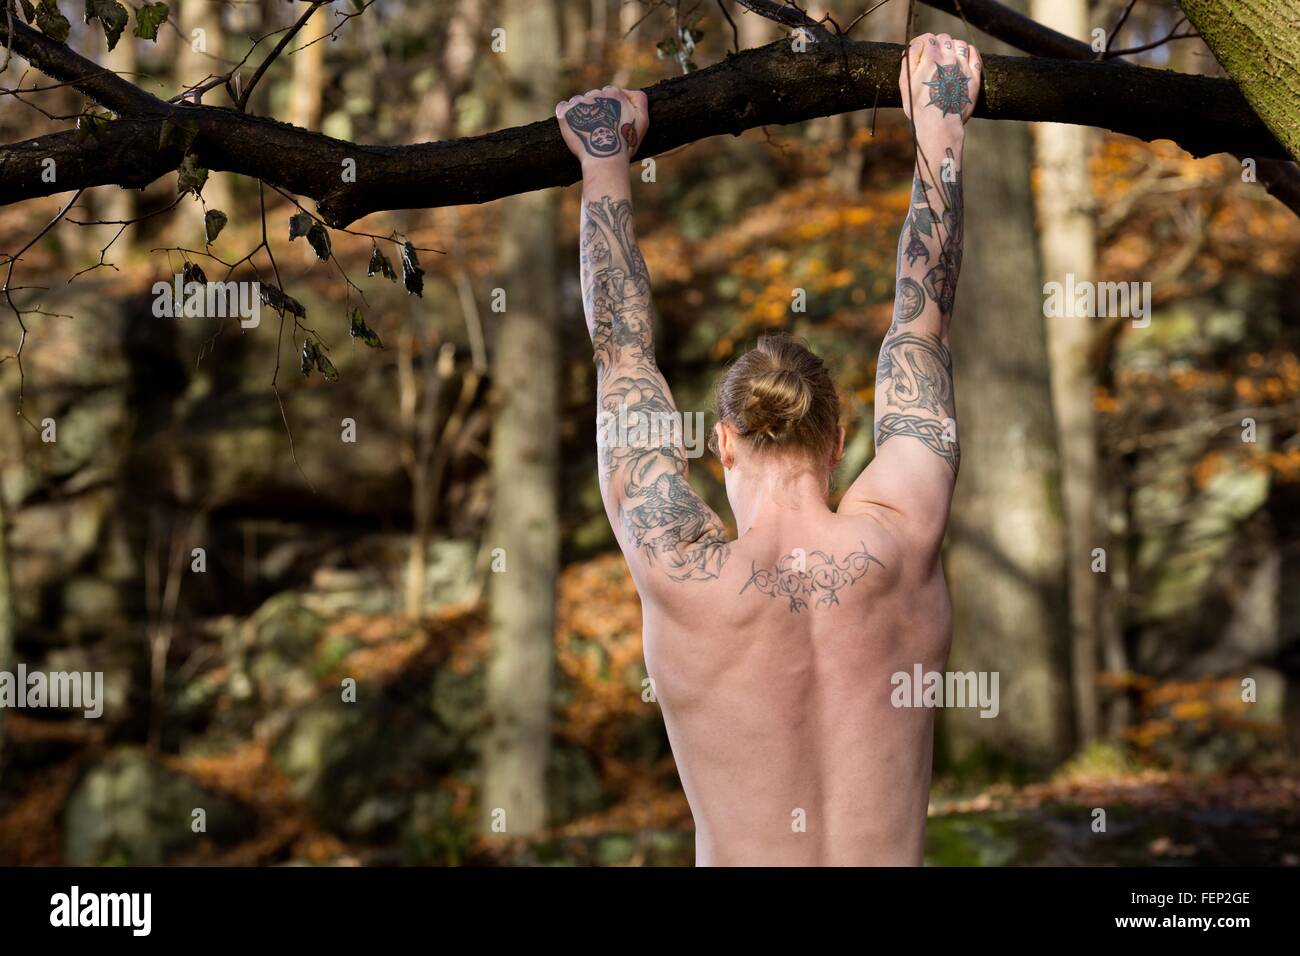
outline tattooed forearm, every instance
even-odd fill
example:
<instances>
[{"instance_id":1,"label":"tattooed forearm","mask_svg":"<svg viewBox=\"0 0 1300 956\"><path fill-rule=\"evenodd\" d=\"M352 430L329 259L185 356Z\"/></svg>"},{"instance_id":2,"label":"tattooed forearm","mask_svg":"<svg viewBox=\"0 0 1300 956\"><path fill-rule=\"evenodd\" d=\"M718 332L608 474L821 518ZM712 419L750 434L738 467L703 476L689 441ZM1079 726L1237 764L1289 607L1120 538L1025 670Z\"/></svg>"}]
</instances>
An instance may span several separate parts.
<instances>
[{"instance_id":1,"label":"tattooed forearm","mask_svg":"<svg viewBox=\"0 0 1300 956\"><path fill-rule=\"evenodd\" d=\"M900 239L898 265L900 276L897 296L901 299L906 297L910 308L917 292L916 279L902 274L910 270L916 276L918 261L930 267L919 275L926 295L919 298L923 309L927 300L935 304L944 323L950 318L954 302L957 276L960 269L964 237L962 174L953 150L948 148L938 166L938 179L934 185L924 180L919 168L914 179L911 204Z\"/></svg>"},{"instance_id":2,"label":"tattooed forearm","mask_svg":"<svg viewBox=\"0 0 1300 956\"><path fill-rule=\"evenodd\" d=\"M954 303L958 274L960 270L964 240L964 226L962 178L953 150L949 147L940 166L940 177L937 185L944 205L941 220L944 231L937 263L924 275L924 286L927 294L938 306L941 318L945 323L950 319Z\"/></svg>"},{"instance_id":3,"label":"tattooed forearm","mask_svg":"<svg viewBox=\"0 0 1300 956\"><path fill-rule=\"evenodd\" d=\"M920 236L933 237L936 218L927 196L931 187L918 175L914 177L910 209L904 223L903 235L900 239L900 249L899 262L906 256L908 268L914 267L918 258L928 263L930 259L930 249ZM903 248L904 238L907 244Z\"/></svg>"},{"instance_id":4,"label":"tattooed forearm","mask_svg":"<svg viewBox=\"0 0 1300 956\"><path fill-rule=\"evenodd\" d=\"M956 470L959 457L955 431L955 406L951 358L946 342L963 250L963 198L959 157L948 147L934 169L919 155L910 206L899 241L898 276L893 321L879 353L876 386L877 447L899 434L918 438Z\"/></svg>"},{"instance_id":5,"label":"tattooed forearm","mask_svg":"<svg viewBox=\"0 0 1300 956\"><path fill-rule=\"evenodd\" d=\"M920 285L913 279L906 277L902 277L898 280L893 318L894 323L901 325L911 321L921 314L925 303L925 295Z\"/></svg>"},{"instance_id":6,"label":"tattooed forearm","mask_svg":"<svg viewBox=\"0 0 1300 956\"><path fill-rule=\"evenodd\" d=\"M788 598L790 612L797 613L809 606L809 600L816 607L839 605L838 592L864 577L872 563L884 567L880 561L869 553L863 542L860 549L839 560L821 550L805 554L791 554L781 559L774 568L760 568L753 563L751 576L741 590L742 594L751 587L772 597Z\"/></svg>"},{"instance_id":7,"label":"tattooed forearm","mask_svg":"<svg viewBox=\"0 0 1300 956\"><path fill-rule=\"evenodd\" d=\"M632 210L630 200L605 197L583 204L580 231L580 267L584 305L598 368L603 371L618 361L629 360L634 363L653 359L653 332L649 274L632 232Z\"/></svg>"}]
</instances>

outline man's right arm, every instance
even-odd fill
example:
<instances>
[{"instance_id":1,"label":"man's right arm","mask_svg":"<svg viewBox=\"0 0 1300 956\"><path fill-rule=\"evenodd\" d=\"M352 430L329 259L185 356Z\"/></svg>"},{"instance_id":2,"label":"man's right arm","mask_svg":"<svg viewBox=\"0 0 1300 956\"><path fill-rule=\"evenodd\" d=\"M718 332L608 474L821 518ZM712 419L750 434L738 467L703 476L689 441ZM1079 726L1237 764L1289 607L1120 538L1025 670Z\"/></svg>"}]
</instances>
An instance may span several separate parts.
<instances>
[{"instance_id":1,"label":"man's right arm","mask_svg":"<svg viewBox=\"0 0 1300 956\"><path fill-rule=\"evenodd\" d=\"M943 34L914 39L901 71L900 86L907 112L915 117L917 155L909 206L898 245L896 293L892 323L880 347L875 393L876 458L847 492L840 510L845 513L873 506L896 512L905 523L936 539L943 534L960 458L956 427L956 410L948 336L963 251L962 170L965 122L979 93L980 60L976 50Z\"/></svg>"},{"instance_id":2,"label":"man's right arm","mask_svg":"<svg viewBox=\"0 0 1300 956\"><path fill-rule=\"evenodd\" d=\"M564 140L583 166L583 183L580 228L580 280L597 375L599 481L608 516L630 564L641 586L661 587L672 582L717 579L729 553L725 526L688 482L688 457L682 443L681 417L655 358L650 277L635 235L627 165L649 125L646 94L608 86L557 104L556 114Z\"/></svg>"}]
</instances>

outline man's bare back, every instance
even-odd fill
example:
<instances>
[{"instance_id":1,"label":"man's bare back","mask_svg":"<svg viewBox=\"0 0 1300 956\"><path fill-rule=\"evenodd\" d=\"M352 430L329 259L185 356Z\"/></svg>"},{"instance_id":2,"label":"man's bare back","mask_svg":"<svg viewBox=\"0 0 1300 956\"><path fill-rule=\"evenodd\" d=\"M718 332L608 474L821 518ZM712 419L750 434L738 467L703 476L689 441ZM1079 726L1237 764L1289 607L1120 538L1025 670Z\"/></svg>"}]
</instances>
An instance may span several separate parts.
<instances>
[{"instance_id":1,"label":"man's bare back","mask_svg":"<svg viewBox=\"0 0 1300 956\"><path fill-rule=\"evenodd\" d=\"M840 516L824 509L819 513L787 512L737 540L718 580L680 591L681 600L643 599L645 657L695 822L698 865L915 865L921 862L931 764L933 710L891 707L891 676L920 664L927 670L943 670L951 637L948 598L940 567L933 557L914 553L885 526L867 516Z\"/></svg>"},{"instance_id":2,"label":"man's bare back","mask_svg":"<svg viewBox=\"0 0 1300 956\"><path fill-rule=\"evenodd\" d=\"M933 710L895 704L894 675L944 670L951 638L951 615L939 554L960 459L948 334L963 242L961 175L963 128L978 95L981 60L969 44L928 34L913 41L899 71L905 109L915 120L918 154L909 212L900 235L894 320L880 348L875 399L875 458L830 510L831 473L844 455L839 400L825 363L800 342L766 336L732 365L720 384L712 446L723 467L736 536L691 488L679 413L655 358L649 273L636 241L626 168L650 120L645 94L606 87L556 105L562 136L584 168L580 260L584 306L597 369L599 474L604 505L643 602L645 658L697 828L697 863L708 865L918 865L922 860L932 752Z\"/></svg>"}]
</instances>

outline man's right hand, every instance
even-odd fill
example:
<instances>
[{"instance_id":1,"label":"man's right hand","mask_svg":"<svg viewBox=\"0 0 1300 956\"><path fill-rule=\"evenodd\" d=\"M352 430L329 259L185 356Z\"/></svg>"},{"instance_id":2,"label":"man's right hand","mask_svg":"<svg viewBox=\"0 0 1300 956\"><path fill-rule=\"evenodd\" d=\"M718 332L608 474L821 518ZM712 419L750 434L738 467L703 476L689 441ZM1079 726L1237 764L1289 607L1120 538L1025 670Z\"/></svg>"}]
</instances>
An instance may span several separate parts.
<instances>
[{"instance_id":1,"label":"man's right hand","mask_svg":"<svg viewBox=\"0 0 1300 956\"><path fill-rule=\"evenodd\" d=\"M644 137L649 121L646 94L639 90L625 90L612 85L557 103L555 112L565 143L585 167L608 160L617 160L625 166L632 159Z\"/></svg>"},{"instance_id":2,"label":"man's right hand","mask_svg":"<svg viewBox=\"0 0 1300 956\"><path fill-rule=\"evenodd\" d=\"M963 40L956 40L946 34L924 34L913 39L909 45L907 58L901 63L899 84L904 112L914 123L918 139L926 140L933 135L951 138L961 138L964 125L971 116L981 88L982 59L975 47Z\"/></svg>"}]
</instances>

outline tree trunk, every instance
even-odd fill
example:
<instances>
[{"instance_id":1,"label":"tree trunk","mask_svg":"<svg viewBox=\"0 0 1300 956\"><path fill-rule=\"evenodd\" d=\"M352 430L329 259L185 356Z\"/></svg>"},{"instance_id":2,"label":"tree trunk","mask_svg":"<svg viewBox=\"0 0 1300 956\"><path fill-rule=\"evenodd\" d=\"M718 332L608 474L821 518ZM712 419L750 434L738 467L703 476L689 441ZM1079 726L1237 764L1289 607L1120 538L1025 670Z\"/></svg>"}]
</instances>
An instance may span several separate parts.
<instances>
[{"instance_id":1,"label":"tree trunk","mask_svg":"<svg viewBox=\"0 0 1300 956\"><path fill-rule=\"evenodd\" d=\"M861 188L867 165L868 150L854 140L856 132L867 128L878 119L877 110L865 109L828 118L843 147L833 160L832 175L839 186L848 193ZM853 35L869 41L903 43L907 41L907 5L893 2L869 15Z\"/></svg>"},{"instance_id":2,"label":"tree trunk","mask_svg":"<svg viewBox=\"0 0 1300 956\"><path fill-rule=\"evenodd\" d=\"M612 81L616 86L627 87L630 82L632 64L634 60L634 48L636 44L645 41L647 34L644 30L637 29L646 13L641 0L624 0L619 9L617 20L617 32L613 49L617 51L612 60L620 65Z\"/></svg>"},{"instance_id":3,"label":"tree trunk","mask_svg":"<svg viewBox=\"0 0 1300 956\"><path fill-rule=\"evenodd\" d=\"M1295 159L1300 160L1300 65L1300 11L1295 0L1180 0L1180 6L1225 69L1236 82L1258 115Z\"/></svg>"},{"instance_id":4,"label":"tree trunk","mask_svg":"<svg viewBox=\"0 0 1300 956\"><path fill-rule=\"evenodd\" d=\"M1041 294L1040 261L1035 239L1031 175L1032 146L1027 126L972 120L968 127L964 178L966 253L951 335L962 455L946 559L954 610L954 637L950 670L999 672L1000 711L996 719L984 719L972 708L944 712L948 752L957 760L987 758L1042 770L1062 759L1071 747L1065 540ZM961 21L930 13L928 26L960 37L969 35ZM983 52L999 45L981 36L974 40Z\"/></svg>"},{"instance_id":5,"label":"tree trunk","mask_svg":"<svg viewBox=\"0 0 1300 956\"><path fill-rule=\"evenodd\" d=\"M136 190L103 188L87 191L82 197L76 214L70 217L84 220L123 221L132 219L136 214L139 194ZM103 31L96 29L80 37L84 53L127 81L139 82L136 42L126 29L113 50L106 50ZM120 227L115 225L90 227L71 226L61 233L65 253L77 269L96 263L104 246L114 237ZM116 239L104 260L112 262L126 258L137 235L137 226L127 226ZM23 61L14 56L10 67L25 65Z\"/></svg>"},{"instance_id":6,"label":"tree trunk","mask_svg":"<svg viewBox=\"0 0 1300 956\"><path fill-rule=\"evenodd\" d=\"M221 59L224 43L221 6L211 0L181 0L179 7L172 12L180 18L177 27L180 32L179 53L176 62L175 84L177 91L201 83L207 76L221 74L228 68ZM201 203L188 198L179 204L169 225L177 244L189 248L204 249L204 215L206 209L216 209L233 216L231 186L233 178L229 173L211 171L203 189ZM224 91L219 88L204 94L204 101L210 104L228 105ZM247 82L251 75L251 69L244 69L243 81ZM198 38L194 34L195 29L204 31Z\"/></svg>"},{"instance_id":7,"label":"tree trunk","mask_svg":"<svg viewBox=\"0 0 1300 956\"><path fill-rule=\"evenodd\" d=\"M740 39L740 48L744 49L762 46L776 38L780 32L788 32L774 23L733 2L732 18L736 21Z\"/></svg>"},{"instance_id":8,"label":"tree trunk","mask_svg":"<svg viewBox=\"0 0 1300 956\"><path fill-rule=\"evenodd\" d=\"M322 115L323 89L327 80L324 70L325 51L329 41L322 39L332 27L332 17L328 5L317 9L295 39L294 46L298 50L290 59L292 66L290 122L305 129L320 130Z\"/></svg>"},{"instance_id":9,"label":"tree trunk","mask_svg":"<svg viewBox=\"0 0 1300 956\"><path fill-rule=\"evenodd\" d=\"M0 672L12 670L16 614L8 547L8 522L3 490L0 488ZM3 773L4 737L4 722L5 710L0 707L0 773Z\"/></svg>"},{"instance_id":10,"label":"tree trunk","mask_svg":"<svg viewBox=\"0 0 1300 956\"><path fill-rule=\"evenodd\" d=\"M1061 459L1069 583L1071 656L1075 711L1080 743L1086 743L1098 736L1100 723L1098 664L1103 643L1103 575L1093 572L1093 549L1107 550L1093 399L1097 381L1090 361L1094 329L1092 317L1069 315L1045 318L1057 436ZM1093 200L1088 173L1090 131L1085 127L1041 123L1035 130L1035 152L1040 178L1037 193L1040 228L1039 237L1044 279L1065 284L1070 273L1076 281L1094 281L1096 260ZM1077 38L1086 37L1089 27L1086 0L1033 0L1031 14L1040 22Z\"/></svg>"},{"instance_id":11,"label":"tree trunk","mask_svg":"<svg viewBox=\"0 0 1300 956\"><path fill-rule=\"evenodd\" d=\"M438 80L422 98L415 123L417 139L435 141L453 138L457 132L456 101L469 87L473 79L476 58L480 55L477 46L484 32L483 21L484 14L482 0L459 0L450 13L440 59Z\"/></svg>"},{"instance_id":12,"label":"tree trunk","mask_svg":"<svg viewBox=\"0 0 1300 956\"><path fill-rule=\"evenodd\" d=\"M483 776L480 806L484 829L517 836L537 832L546 824L546 769L550 748L554 621L559 535L557 507L559 364L557 230L557 194L551 190L515 197L503 203L499 255L506 301L495 335L493 382L495 416L491 450L492 516L488 545L504 552L505 569L490 576L492 651L487 674L488 724L483 751ZM555 8L549 3L513 0L507 5L505 66L512 92L505 107L508 120L521 121L552 111L557 98L554 78L559 39Z\"/></svg>"}]
</instances>

